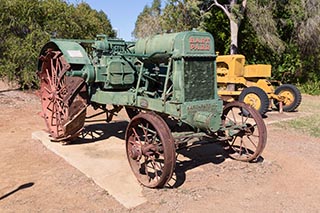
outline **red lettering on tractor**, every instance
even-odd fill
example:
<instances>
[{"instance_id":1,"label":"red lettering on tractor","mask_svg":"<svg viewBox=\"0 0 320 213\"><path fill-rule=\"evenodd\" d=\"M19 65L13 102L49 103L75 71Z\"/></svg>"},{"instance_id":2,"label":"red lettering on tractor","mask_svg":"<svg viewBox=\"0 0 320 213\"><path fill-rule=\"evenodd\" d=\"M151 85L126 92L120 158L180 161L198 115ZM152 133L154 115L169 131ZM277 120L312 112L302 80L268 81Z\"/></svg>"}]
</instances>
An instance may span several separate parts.
<instances>
[{"instance_id":1,"label":"red lettering on tractor","mask_svg":"<svg viewBox=\"0 0 320 213\"><path fill-rule=\"evenodd\" d=\"M210 49L210 41L211 41L209 37L190 37L189 40L190 50L195 51L209 51Z\"/></svg>"}]
</instances>

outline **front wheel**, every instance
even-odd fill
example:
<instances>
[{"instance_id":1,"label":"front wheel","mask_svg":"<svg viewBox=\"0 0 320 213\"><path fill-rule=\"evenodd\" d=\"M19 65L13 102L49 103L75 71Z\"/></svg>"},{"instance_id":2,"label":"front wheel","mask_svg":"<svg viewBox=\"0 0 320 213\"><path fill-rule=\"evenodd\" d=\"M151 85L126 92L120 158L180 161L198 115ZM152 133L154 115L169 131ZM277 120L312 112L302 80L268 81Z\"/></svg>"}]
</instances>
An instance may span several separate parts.
<instances>
[{"instance_id":1,"label":"front wheel","mask_svg":"<svg viewBox=\"0 0 320 213\"><path fill-rule=\"evenodd\" d=\"M235 101L225 105L222 116L222 123L221 136L223 136L226 143L226 150L229 156L235 160L244 161L250 162L256 160L261 154L266 144L267 138L267 130L264 122L260 114L252 107L242 102ZM246 114L242 113L246 111Z\"/></svg>"},{"instance_id":2,"label":"front wheel","mask_svg":"<svg viewBox=\"0 0 320 213\"><path fill-rule=\"evenodd\" d=\"M283 111L287 112L291 112L295 110L300 104L302 100L301 92L293 85L291 84L282 84L284 85L280 85L275 91L275 94L279 96L282 100L283 98ZM279 109L280 107L279 101L275 100L274 101L275 106Z\"/></svg>"},{"instance_id":3,"label":"front wheel","mask_svg":"<svg viewBox=\"0 0 320 213\"><path fill-rule=\"evenodd\" d=\"M258 87L253 86L251 87L245 88L241 93L239 97L239 101L241 101L252 106L254 108L262 115L263 115L268 111L269 105L269 100L268 96L265 92L265 91Z\"/></svg>"},{"instance_id":4,"label":"front wheel","mask_svg":"<svg viewBox=\"0 0 320 213\"><path fill-rule=\"evenodd\" d=\"M129 124L126 131L126 149L128 161L135 176L142 185L152 188L161 188L170 180L174 170L176 161L175 158L175 144L170 129L163 119L158 115L154 113L140 113L133 118Z\"/></svg>"}]
</instances>

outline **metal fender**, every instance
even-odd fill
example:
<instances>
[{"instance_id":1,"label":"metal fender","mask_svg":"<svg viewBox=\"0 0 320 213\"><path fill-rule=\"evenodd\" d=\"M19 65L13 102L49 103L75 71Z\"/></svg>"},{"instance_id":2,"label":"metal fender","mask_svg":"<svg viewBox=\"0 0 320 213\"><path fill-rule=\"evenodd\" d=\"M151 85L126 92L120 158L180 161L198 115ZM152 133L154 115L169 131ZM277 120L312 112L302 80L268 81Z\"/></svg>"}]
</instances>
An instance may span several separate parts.
<instances>
[{"instance_id":1,"label":"metal fender","mask_svg":"<svg viewBox=\"0 0 320 213\"><path fill-rule=\"evenodd\" d=\"M74 41L56 40L51 40L51 41L44 45L40 53L40 56L45 55L48 50L58 51L58 50L62 52L66 61L70 64L80 64L84 65L87 64L91 64L90 60L86 52L82 46L78 43ZM42 61L38 59L38 70L41 70Z\"/></svg>"}]
</instances>

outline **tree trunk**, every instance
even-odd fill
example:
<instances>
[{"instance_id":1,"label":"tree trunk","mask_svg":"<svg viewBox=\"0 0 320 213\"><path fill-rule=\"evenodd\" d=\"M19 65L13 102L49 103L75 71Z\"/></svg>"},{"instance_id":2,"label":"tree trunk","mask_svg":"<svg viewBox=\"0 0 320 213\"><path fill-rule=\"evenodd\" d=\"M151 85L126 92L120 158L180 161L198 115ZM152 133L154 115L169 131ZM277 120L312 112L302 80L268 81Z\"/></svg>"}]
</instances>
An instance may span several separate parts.
<instances>
[{"instance_id":1,"label":"tree trunk","mask_svg":"<svg viewBox=\"0 0 320 213\"><path fill-rule=\"evenodd\" d=\"M230 0L230 14L229 18L230 24L231 42L230 50L230 54L236 54L238 51L238 32L239 26L236 19L235 15L233 14L232 9L237 4L237 0Z\"/></svg>"},{"instance_id":2,"label":"tree trunk","mask_svg":"<svg viewBox=\"0 0 320 213\"><path fill-rule=\"evenodd\" d=\"M230 27L231 35L231 39L230 54L237 54L238 52L238 35L239 27L238 23L237 23L232 19L230 19Z\"/></svg>"},{"instance_id":3,"label":"tree trunk","mask_svg":"<svg viewBox=\"0 0 320 213\"><path fill-rule=\"evenodd\" d=\"M231 43L230 50L230 54L237 54L238 52L238 35L239 27L241 22L241 18L237 18L235 14L233 13L232 8L236 5L238 1L236 0L229 0L230 6L230 8L226 7L226 6L219 3L218 0L214 0L214 2L209 8L209 9L214 5L218 7L223 10L226 15L228 16L230 23ZM246 9L247 4L247 0L243 0L241 3L241 7L239 12L243 15Z\"/></svg>"}]
</instances>

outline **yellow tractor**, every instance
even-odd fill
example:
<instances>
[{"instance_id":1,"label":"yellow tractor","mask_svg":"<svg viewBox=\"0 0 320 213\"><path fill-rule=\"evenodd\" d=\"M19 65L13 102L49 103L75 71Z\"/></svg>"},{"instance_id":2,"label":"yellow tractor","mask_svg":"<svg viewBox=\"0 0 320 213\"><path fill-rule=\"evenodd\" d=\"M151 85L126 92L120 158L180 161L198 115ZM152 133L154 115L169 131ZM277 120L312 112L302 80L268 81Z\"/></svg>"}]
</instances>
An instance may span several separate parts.
<instances>
[{"instance_id":1,"label":"yellow tractor","mask_svg":"<svg viewBox=\"0 0 320 213\"><path fill-rule=\"evenodd\" d=\"M218 93L224 101L230 101L237 100L242 101L252 106L256 109L263 115L270 109L276 108L280 111L293 112L300 104L302 99L300 91L292 84L283 84L278 81L273 81L269 80L271 76L271 65L262 64L252 65L245 65L245 55L236 54L234 55L218 55L217 60L217 80L219 89Z\"/></svg>"}]
</instances>

